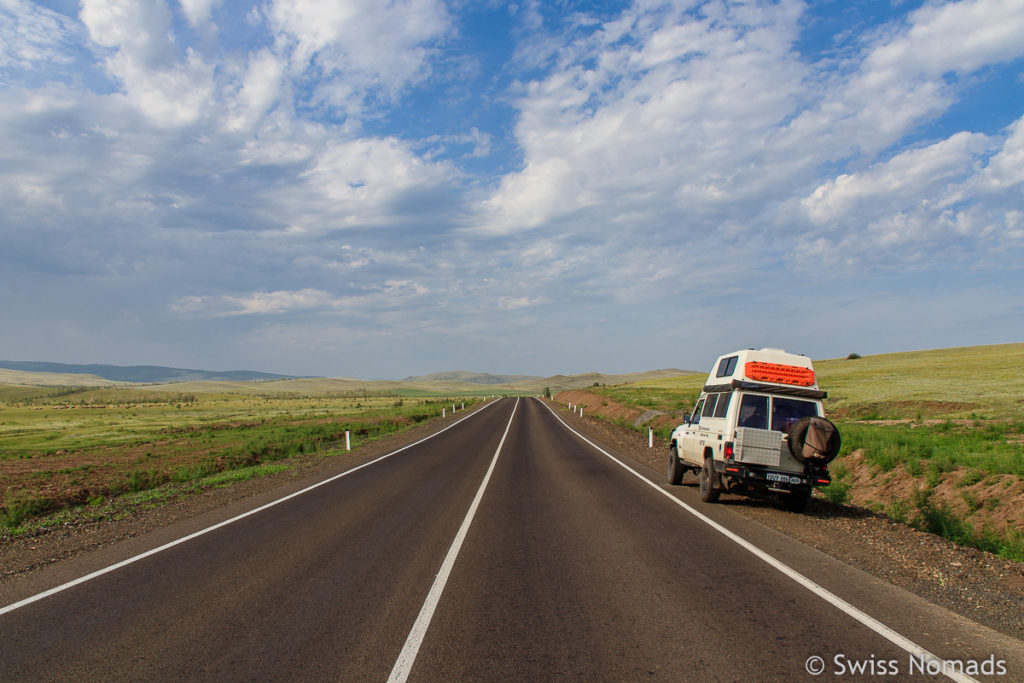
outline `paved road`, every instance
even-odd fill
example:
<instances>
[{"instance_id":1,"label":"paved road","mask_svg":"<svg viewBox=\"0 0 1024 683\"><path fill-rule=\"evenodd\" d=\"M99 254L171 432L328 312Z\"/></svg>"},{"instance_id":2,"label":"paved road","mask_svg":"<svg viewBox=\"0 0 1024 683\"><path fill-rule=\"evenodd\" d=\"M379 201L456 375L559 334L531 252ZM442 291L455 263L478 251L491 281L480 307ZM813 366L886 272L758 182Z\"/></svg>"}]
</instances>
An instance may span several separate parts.
<instances>
[{"instance_id":1,"label":"paved road","mask_svg":"<svg viewBox=\"0 0 1024 683\"><path fill-rule=\"evenodd\" d=\"M692 487L654 487L572 432L541 401L506 399L493 403L432 438L260 512L63 591L0 615L0 680L216 679L384 681L393 673L417 681L468 680L772 680L808 678L804 663L821 655L826 678L858 661L886 678L910 673L911 654L896 643L813 591L679 504L687 503L766 550L793 569L868 612L914 643L945 659L1006 659L1007 680L1024 678L1019 642L984 631L893 588L877 585L853 570L714 506L701 506ZM436 609L422 609L434 589Z\"/></svg>"}]
</instances>

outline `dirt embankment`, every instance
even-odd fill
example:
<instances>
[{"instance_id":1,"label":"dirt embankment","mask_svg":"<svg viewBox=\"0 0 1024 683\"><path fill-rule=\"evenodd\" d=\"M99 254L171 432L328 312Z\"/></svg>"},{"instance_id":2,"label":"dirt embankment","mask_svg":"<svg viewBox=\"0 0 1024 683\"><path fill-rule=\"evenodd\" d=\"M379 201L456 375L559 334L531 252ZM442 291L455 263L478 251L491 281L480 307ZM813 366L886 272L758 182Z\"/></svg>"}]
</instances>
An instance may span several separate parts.
<instances>
[{"instance_id":1,"label":"dirt embankment","mask_svg":"<svg viewBox=\"0 0 1024 683\"><path fill-rule=\"evenodd\" d=\"M666 426L675 427L681 422L681 415L656 411L645 411L618 403L607 397L584 390L570 390L557 393L553 399L557 403L565 405L571 404L583 407L585 415L596 415L614 421L620 420L635 426L647 426L657 428Z\"/></svg>"},{"instance_id":2,"label":"dirt embankment","mask_svg":"<svg viewBox=\"0 0 1024 683\"><path fill-rule=\"evenodd\" d=\"M929 482L926 474L913 475L901 464L887 472L883 472L866 458L863 449L858 449L836 461L832 468L836 471L843 467L848 473L843 480L850 484L851 503L898 516L902 511L909 519L913 519L922 496L927 496L928 502L933 508L943 508L965 521L978 533L989 528L999 536L1024 530L1024 481L1011 474L982 475L968 468L958 467L952 471L943 473L936 481Z\"/></svg>"}]
</instances>

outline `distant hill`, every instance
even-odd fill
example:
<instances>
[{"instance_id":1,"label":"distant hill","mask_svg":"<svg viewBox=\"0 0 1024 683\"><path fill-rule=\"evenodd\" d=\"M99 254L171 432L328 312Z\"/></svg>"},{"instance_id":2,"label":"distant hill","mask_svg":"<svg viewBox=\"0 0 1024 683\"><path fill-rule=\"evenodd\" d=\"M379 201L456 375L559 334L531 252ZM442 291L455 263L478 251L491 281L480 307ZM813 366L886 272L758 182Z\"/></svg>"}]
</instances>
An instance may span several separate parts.
<instances>
[{"instance_id":1,"label":"distant hill","mask_svg":"<svg viewBox=\"0 0 1024 683\"><path fill-rule=\"evenodd\" d=\"M495 393L540 394L547 388L553 392L590 387L596 384L618 384L648 381L691 374L687 371L672 369L613 375L593 372L576 375L557 375L549 377L522 375L503 375L466 371L449 371L410 377L400 380L365 380L349 378L290 377L269 373L249 371L233 371L219 372L156 366L78 365L48 362L0 361L0 384L40 386L105 386L129 384L159 385L163 388L189 391L239 393L285 393L314 394L356 392L406 393L426 395L463 394L471 395Z\"/></svg>"},{"instance_id":2,"label":"distant hill","mask_svg":"<svg viewBox=\"0 0 1024 683\"><path fill-rule=\"evenodd\" d=\"M596 385L608 385L627 384L695 374L691 371L673 368L634 373L622 374L608 374L593 372L574 375L556 375L530 382L513 384L524 388L548 388L554 393L558 391L573 389L580 389Z\"/></svg>"},{"instance_id":3,"label":"distant hill","mask_svg":"<svg viewBox=\"0 0 1024 683\"><path fill-rule=\"evenodd\" d=\"M252 371L209 371L158 366L121 366L97 364L78 365L49 362L0 361L0 368L27 373L50 373L64 375L89 375L115 382L142 383L149 384L205 380L210 381L252 381L288 379L288 376Z\"/></svg>"},{"instance_id":4,"label":"distant hill","mask_svg":"<svg viewBox=\"0 0 1024 683\"><path fill-rule=\"evenodd\" d=\"M448 371L408 377L401 381L413 383L434 382L458 382L487 385L510 384L544 379L539 376L517 375L498 375L487 373L480 373L464 371Z\"/></svg>"}]
</instances>

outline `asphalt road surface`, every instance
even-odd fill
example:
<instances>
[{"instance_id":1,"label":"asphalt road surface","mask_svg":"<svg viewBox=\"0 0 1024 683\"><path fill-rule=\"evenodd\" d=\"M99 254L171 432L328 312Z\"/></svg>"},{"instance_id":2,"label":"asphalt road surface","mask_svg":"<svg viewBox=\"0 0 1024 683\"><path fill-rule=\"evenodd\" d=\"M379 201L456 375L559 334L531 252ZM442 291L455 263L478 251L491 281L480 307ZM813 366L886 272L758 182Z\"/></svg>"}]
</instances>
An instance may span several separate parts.
<instances>
[{"instance_id":1,"label":"asphalt road surface","mask_svg":"<svg viewBox=\"0 0 1024 683\"><path fill-rule=\"evenodd\" d=\"M40 591L101 567L87 557L10 588L0 613L0 680L330 680L334 681L587 680L761 680L822 679L929 679L930 673L966 671L979 679L1024 680L1024 648L1019 641L988 631L723 509L699 503L695 487L667 487L658 474L621 462L575 433L544 402L501 398L432 437L262 510L43 597ZM157 548L172 539L156 534L131 546Z\"/></svg>"}]
</instances>

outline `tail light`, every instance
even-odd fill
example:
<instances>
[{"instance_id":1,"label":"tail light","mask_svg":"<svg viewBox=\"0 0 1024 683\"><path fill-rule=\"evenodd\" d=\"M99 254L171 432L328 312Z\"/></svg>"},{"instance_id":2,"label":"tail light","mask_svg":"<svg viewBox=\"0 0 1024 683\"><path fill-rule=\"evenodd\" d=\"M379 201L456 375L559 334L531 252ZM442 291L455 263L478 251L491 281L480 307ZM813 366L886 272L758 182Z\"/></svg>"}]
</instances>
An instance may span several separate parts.
<instances>
[{"instance_id":1,"label":"tail light","mask_svg":"<svg viewBox=\"0 0 1024 683\"><path fill-rule=\"evenodd\" d=\"M726 442L724 445L724 459L728 461L733 460L735 455L734 450L734 446L733 442Z\"/></svg>"}]
</instances>

